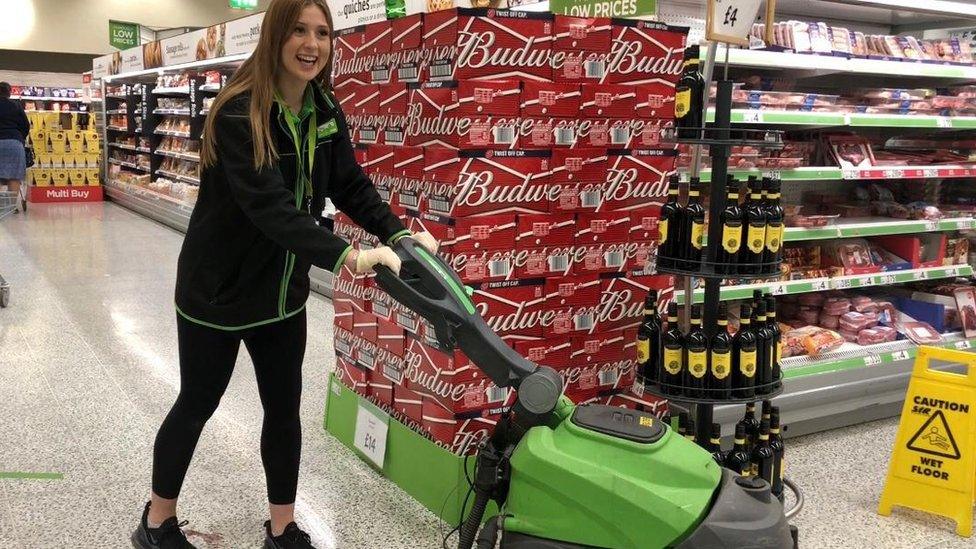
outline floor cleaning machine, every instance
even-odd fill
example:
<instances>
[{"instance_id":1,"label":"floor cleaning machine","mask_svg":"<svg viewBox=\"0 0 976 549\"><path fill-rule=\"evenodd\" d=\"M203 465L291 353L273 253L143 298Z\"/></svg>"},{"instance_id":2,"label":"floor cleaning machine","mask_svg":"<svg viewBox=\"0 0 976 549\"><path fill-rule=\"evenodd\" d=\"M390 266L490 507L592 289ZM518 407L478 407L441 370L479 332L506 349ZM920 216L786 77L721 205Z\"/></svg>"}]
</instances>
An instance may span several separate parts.
<instances>
[{"instance_id":1,"label":"floor cleaning machine","mask_svg":"<svg viewBox=\"0 0 976 549\"><path fill-rule=\"evenodd\" d=\"M740 477L719 466L706 451L681 436L651 414L603 405L575 405L562 394L562 377L553 369L533 364L510 348L488 326L477 312L466 287L445 263L409 238L401 238L394 249L403 262L399 277L386 267L377 267L377 284L392 296L430 322L441 345L462 350L497 386L514 388L518 397L510 412L502 417L490 438L479 447L472 485L474 504L460 527L458 547L521 549L637 548L794 548L796 544L780 501L771 495L768 483L758 478ZM482 524L488 504L494 499L500 513Z\"/></svg>"}]
</instances>

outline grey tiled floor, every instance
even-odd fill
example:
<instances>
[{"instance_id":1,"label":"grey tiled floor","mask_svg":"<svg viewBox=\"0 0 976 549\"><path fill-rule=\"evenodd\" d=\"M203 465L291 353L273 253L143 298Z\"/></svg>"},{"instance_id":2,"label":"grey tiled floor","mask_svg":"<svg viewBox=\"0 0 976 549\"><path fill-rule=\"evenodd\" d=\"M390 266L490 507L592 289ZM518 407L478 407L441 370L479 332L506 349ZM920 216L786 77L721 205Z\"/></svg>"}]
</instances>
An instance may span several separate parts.
<instances>
[{"instance_id":1,"label":"grey tiled floor","mask_svg":"<svg viewBox=\"0 0 976 549\"><path fill-rule=\"evenodd\" d=\"M11 308L0 310L0 471L40 471L64 473L63 481L0 479L0 548L101 548L129 546L127 537L148 494L152 440L156 428L175 398L178 384L172 285L181 235L109 203L96 205L32 206L29 216L14 216L0 221L0 271L13 287ZM327 373L331 368L331 305L315 296L309 303L309 341L305 366L303 463L298 500L299 518L320 548L410 548L439 546L440 521L325 434L321 427ZM889 519L874 514L896 422L884 421L789 441L789 474L806 489L808 504L798 520L803 547L900 548L973 548L976 544L953 536L952 524L917 513L898 511ZM219 411L204 431L183 492L180 517L190 520L191 540L203 548L260 547L265 512L264 483L258 450L261 410L249 360L244 351Z\"/></svg>"}]
</instances>

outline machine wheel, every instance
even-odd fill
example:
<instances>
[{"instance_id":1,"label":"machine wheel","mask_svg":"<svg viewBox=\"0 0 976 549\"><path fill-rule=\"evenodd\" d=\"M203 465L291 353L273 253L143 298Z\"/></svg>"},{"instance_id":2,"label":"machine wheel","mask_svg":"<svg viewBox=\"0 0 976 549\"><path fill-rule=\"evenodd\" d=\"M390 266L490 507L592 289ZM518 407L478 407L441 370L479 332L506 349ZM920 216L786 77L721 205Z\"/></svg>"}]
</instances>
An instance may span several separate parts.
<instances>
[{"instance_id":1,"label":"machine wheel","mask_svg":"<svg viewBox=\"0 0 976 549\"><path fill-rule=\"evenodd\" d=\"M0 288L0 308L5 308L9 305L10 290L9 285L4 287Z\"/></svg>"}]
</instances>

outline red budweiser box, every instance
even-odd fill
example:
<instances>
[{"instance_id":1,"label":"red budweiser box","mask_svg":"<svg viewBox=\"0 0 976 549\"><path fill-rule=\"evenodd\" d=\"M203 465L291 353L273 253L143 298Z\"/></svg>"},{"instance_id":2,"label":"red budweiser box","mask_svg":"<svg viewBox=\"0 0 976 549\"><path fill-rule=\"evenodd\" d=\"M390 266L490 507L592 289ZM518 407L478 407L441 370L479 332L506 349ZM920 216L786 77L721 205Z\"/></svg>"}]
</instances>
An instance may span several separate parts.
<instances>
[{"instance_id":1,"label":"red budweiser box","mask_svg":"<svg viewBox=\"0 0 976 549\"><path fill-rule=\"evenodd\" d=\"M335 376L341 383L359 394L366 396L368 392L367 371L356 364L355 362L344 356L339 355L336 358Z\"/></svg>"},{"instance_id":2,"label":"red budweiser box","mask_svg":"<svg viewBox=\"0 0 976 549\"><path fill-rule=\"evenodd\" d=\"M366 312L371 312L370 303L373 297L373 288L367 284L366 275L360 275L354 274L347 266L342 266L337 274L334 278L334 301L337 300L349 303L355 311Z\"/></svg>"},{"instance_id":3,"label":"red budweiser box","mask_svg":"<svg viewBox=\"0 0 976 549\"><path fill-rule=\"evenodd\" d=\"M385 51L389 51L390 39L390 27L386 25L369 25L352 27L335 31L333 43L333 86L337 89L354 84L359 84L363 85L372 83L372 72L378 48L386 47Z\"/></svg>"},{"instance_id":4,"label":"red budweiser box","mask_svg":"<svg viewBox=\"0 0 976 549\"><path fill-rule=\"evenodd\" d=\"M408 114L408 109L410 97L412 90L408 88L408 84L404 83L395 83L377 87L379 88L379 95L377 105L378 113L383 114Z\"/></svg>"},{"instance_id":5,"label":"red budweiser box","mask_svg":"<svg viewBox=\"0 0 976 549\"><path fill-rule=\"evenodd\" d=\"M581 109L580 114L585 117L594 118L626 118L633 117L635 113L637 95L635 86L603 84L595 84L583 83L581 87Z\"/></svg>"},{"instance_id":6,"label":"red budweiser box","mask_svg":"<svg viewBox=\"0 0 976 549\"><path fill-rule=\"evenodd\" d=\"M355 361L355 339L350 330L338 325L333 327L334 339L334 347L337 354L344 357L350 361Z\"/></svg>"},{"instance_id":7,"label":"red budweiser box","mask_svg":"<svg viewBox=\"0 0 976 549\"><path fill-rule=\"evenodd\" d=\"M361 165L364 171L370 178L378 193L384 202L391 203L397 189L398 180L394 175L394 147L390 145L376 145L371 147L367 162Z\"/></svg>"},{"instance_id":8,"label":"red budweiser box","mask_svg":"<svg viewBox=\"0 0 976 549\"><path fill-rule=\"evenodd\" d=\"M487 439L494 430L501 412L489 410L458 415L429 398L424 398L422 405L422 417L421 426L425 433L433 439L436 444L458 455L467 455L474 454L482 441Z\"/></svg>"},{"instance_id":9,"label":"red budweiser box","mask_svg":"<svg viewBox=\"0 0 976 549\"><path fill-rule=\"evenodd\" d=\"M422 395L400 384L394 386L393 391L393 408L395 413L413 422L419 427L422 421Z\"/></svg>"},{"instance_id":10,"label":"red budweiser box","mask_svg":"<svg viewBox=\"0 0 976 549\"><path fill-rule=\"evenodd\" d=\"M619 391L632 386L636 377L636 363L632 360L618 360L609 362L586 364L570 363L573 365L557 369L557 371L564 379L564 394L575 402L586 401L601 394L615 391Z\"/></svg>"},{"instance_id":11,"label":"red budweiser box","mask_svg":"<svg viewBox=\"0 0 976 549\"><path fill-rule=\"evenodd\" d=\"M632 226L631 218L627 212L602 211L604 212L581 213L577 214L575 238L575 243L579 245L600 244L619 244L628 242L630 230Z\"/></svg>"},{"instance_id":12,"label":"red budweiser box","mask_svg":"<svg viewBox=\"0 0 976 549\"><path fill-rule=\"evenodd\" d=\"M547 213L555 199L549 186L550 151L496 151L486 150L456 151L433 147L425 152L425 179L428 183L428 201L427 208L431 213L455 217L509 213Z\"/></svg>"},{"instance_id":13,"label":"red budweiser box","mask_svg":"<svg viewBox=\"0 0 976 549\"><path fill-rule=\"evenodd\" d=\"M392 408L394 404L394 387L402 384L405 367L404 359L382 349L377 349L376 356L375 369L367 373L367 393L370 398L388 407Z\"/></svg>"},{"instance_id":14,"label":"red budweiser box","mask_svg":"<svg viewBox=\"0 0 976 549\"><path fill-rule=\"evenodd\" d=\"M446 254L476 252L481 250L504 249L514 249L516 240L516 213L458 218L438 215L431 213L420 213L417 223L411 224L415 233L417 229L429 231L440 244L440 252Z\"/></svg>"},{"instance_id":15,"label":"red budweiser box","mask_svg":"<svg viewBox=\"0 0 976 549\"><path fill-rule=\"evenodd\" d=\"M637 333L636 329L630 329L590 334L572 335L571 364L593 364L625 360L636 361L636 343Z\"/></svg>"},{"instance_id":16,"label":"red budweiser box","mask_svg":"<svg viewBox=\"0 0 976 549\"><path fill-rule=\"evenodd\" d=\"M525 81L523 85L521 97L520 114L524 116L545 117L573 117L579 115L581 93L578 85L572 84Z\"/></svg>"},{"instance_id":17,"label":"red budweiser box","mask_svg":"<svg viewBox=\"0 0 976 549\"><path fill-rule=\"evenodd\" d=\"M634 328L639 326L643 313L643 301L650 291L658 292L659 301L669 301L673 293L673 277L666 275L639 275L631 272L623 275L604 277L601 282L601 297L591 331L593 333Z\"/></svg>"},{"instance_id":18,"label":"red budweiser box","mask_svg":"<svg viewBox=\"0 0 976 549\"><path fill-rule=\"evenodd\" d=\"M366 145L383 144L384 132L387 115L371 114L365 114L360 117L358 127L354 136L356 143Z\"/></svg>"},{"instance_id":19,"label":"red budweiser box","mask_svg":"<svg viewBox=\"0 0 976 549\"><path fill-rule=\"evenodd\" d=\"M667 192L667 179L674 169L676 150L654 150L633 149L629 150L608 150L607 183L601 206L601 210L631 210L663 205Z\"/></svg>"},{"instance_id":20,"label":"red budweiser box","mask_svg":"<svg viewBox=\"0 0 976 549\"><path fill-rule=\"evenodd\" d=\"M388 145L403 146L407 141L407 136L411 122L410 115L403 113L398 114L389 114L385 115L383 130L383 142Z\"/></svg>"},{"instance_id":21,"label":"red budweiser box","mask_svg":"<svg viewBox=\"0 0 976 549\"><path fill-rule=\"evenodd\" d=\"M424 15L424 47L430 62L425 71L429 80L458 80L509 79L528 81L551 81L552 31L553 19L551 14L489 9L452 9Z\"/></svg>"},{"instance_id":22,"label":"red budweiser box","mask_svg":"<svg viewBox=\"0 0 976 549\"><path fill-rule=\"evenodd\" d=\"M602 184L606 181L607 157L606 149L596 148L561 149L557 148L552 150L551 173L551 186L558 190L558 198L553 207L553 212L571 212L593 210L599 207L602 196L601 190Z\"/></svg>"},{"instance_id":23,"label":"red budweiser box","mask_svg":"<svg viewBox=\"0 0 976 549\"><path fill-rule=\"evenodd\" d=\"M420 78L424 52L423 45L423 17L421 13L392 20L391 52L397 53L396 64L395 80L399 82L418 82Z\"/></svg>"},{"instance_id":24,"label":"red budweiser box","mask_svg":"<svg viewBox=\"0 0 976 549\"><path fill-rule=\"evenodd\" d=\"M541 337L546 320L543 314L545 307L545 284L543 279L528 279L526 280L515 280L498 283L485 283L472 285L474 292L471 297L479 313L496 334Z\"/></svg>"},{"instance_id":25,"label":"red budweiser box","mask_svg":"<svg viewBox=\"0 0 976 549\"><path fill-rule=\"evenodd\" d=\"M372 312L378 319L392 322L396 322L395 312L396 302L393 298L382 289L375 284L375 278L369 278L367 284L373 285L373 291L371 305Z\"/></svg>"},{"instance_id":26,"label":"red budweiser box","mask_svg":"<svg viewBox=\"0 0 976 549\"><path fill-rule=\"evenodd\" d=\"M627 243L606 244L601 242L593 244L584 244L576 245L570 258L572 275L588 275L620 272L625 270L627 254Z\"/></svg>"},{"instance_id":27,"label":"red budweiser box","mask_svg":"<svg viewBox=\"0 0 976 549\"><path fill-rule=\"evenodd\" d=\"M590 18L554 15L554 48L558 50L569 51L586 50L609 51L611 47L611 20L607 18Z\"/></svg>"},{"instance_id":28,"label":"red budweiser box","mask_svg":"<svg viewBox=\"0 0 976 549\"><path fill-rule=\"evenodd\" d=\"M655 270L656 262L657 240L648 240L646 241L632 241L628 243L627 249L625 269L629 272L643 272L650 273Z\"/></svg>"},{"instance_id":29,"label":"red budweiser box","mask_svg":"<svg viewBox=\"0 0 976 549\"><path fill-rule=\"evenodd\" d=\"M564 83L582 83L587 82L600 83L606 81L607 67L611 63L610 54L610 48L601 50L591 49L580 49L574 50L556 49L553 54L552 64L554 81Z\"/></svg>"},{"instance_id":30,"label":"red budweiser box","mask_svg":"<svg viewBox=\"0 0 976 549\"><path fill-rule=\"evenodd\" d=\"M557 369L566 368L570 363L570 358L572 350L572 337L564 335L565 336L551 336L543 338L522 340L513 342L513 347L518 353L534 363Z\"/></svg>"},{"instance_id":31,"label":"red budweiser box","mask_svg":"<svg viewBox=\"0 0 976 549\"><path fill-rule=\"evenodd\" d=\"M644 392L643 387L638 383L634 383L631 388L619 392L606 394L593 397L584 402L578 404L599 404L636 410L650 413L661 419L668 413L668 401L659 397Z\"/></svg>"},{"instance_id":32,"label":"red budweiser box","mask_svg":"<svg viewBox=\"0 0 976 549\"><path fill-rule=\"evenodd\" d=\"M351 332L353 325L354 308L349 298L342 296L335 292L333 295L334 319L335 328L340 328Z\"/></svg>"},{"instance_id":33,"label":"red budweiser box","mask_svg":"<svg viewBox=\"0 0 976 549\"><path fill-rule=\"evenodd\" d=\"M635 86L637 95L635 106L635 111L639 117L653 119L674 119L674 108L675 90L673 85L669 82L654 82Z\"/></svg>"},{"instance_id":34,"label":"red budweiser box","mask_svg":"<svg viewBox=\"0 0 976 549\"><path fill-rule=\"evenodd\" d=\"M518 214L515 244L516 248L523 249L545 247L560 247L573 245L575 239L576 221L573 213L547 213L545 214Z\"/></svg>"},{"instance_id":35,"label":"red budweiser box","mask_svg":"<svg viewBox=\"0 0 976 549\"><path fill-rule=\"evenodd\" d=\"M629 119L615 119L610 122L608 127L610 146L617 148L650 149L675 149L674 143L663 142L663 134L666 127L673 125L673 121L661 119L627 118Z\"/></svg>"},{"instance_id":36,"label":"red budweiser box","mask_svg":"<svg viewBox=\"0 0 976 549\"><path fill-rule=\"evenodd\" d=\"M375 343L377 342L377 318L370 312L363 312L355 309L353 319L353 335L362 339Z\"/></svg>"},{"instance_id":37,"label":"red budweiser box","mask_svg":"<svg viewBox=\"0 0 976 549\"><path fill-rule=\"evenodd\" d=\"M378 106L379 93L380 87L375 85L349 84L349 85L336 89L334 93L342 110L348 118L357 117L356 120L364 114L375 114ZM374 109L370 112L366 109Z\"/></svg>"},{"instance_id":38,"label":"red budweiser box","mask_svg":"<svg viewBox=\"0 0 976 549\"><path fill-rule=\"evenodd\" d=\"M427 345L419 340L408 338L405 359L406 366L404 383L407 387L428 397L454 413L472 412L505 405L510 393L509 389L496 387L461 351L446 353L441 350Z\"/></svg>"},{"instance_id":39,"label":"red budweiser box","mask_svg":"<svg viewBox=\"0 0 976 549\"><path fill-rule=\"evenodd\" d=\"M387 318L376 317L376 341L377 345L380 349L402 358L405 354L406 344L406 333L403 328Z\"/></svg>"},{"instance_id":40,"label":"red budweiser box","mask_svg":"<svg viewBox=\"0 0 976 549\"><path fill-rule=\"evenodd\" d=\"M394 150L394 175L398 180L398 188L391 203L403 208L412 209L425 209L427 204L423 200L423 194L427 184L424 180L425 158L424 148L418 147L399 147Z\"/></svg>"},{"instance_id":41,"label":"red budweiser box","mask_svg":"<svg viewBox=\"0 0 976 549\"><path fill-rule=\"evenodd\" d=\"M517 82L502 82L486 81L478 86L465 84L463 88L457 83L452 81L426 83L412 93L407 134L407 141L409 145L422 146L440 145L451 148L513 148L516 144L516 130L520 89ZM461 93L468 93L463 103Z\"/></svg>"},{"instance_id":42,"label":"red budweiser box","mask_svg":"<svg viewBox=\"0 0 976 549\"><path fill-rule=\"evenodd\" d=\"M571 274L573 265L572 261L575 245L565 246L547 246L519 248L513 256L514 273L509 277L515 279L530 278L543 278L554 277L561 278Z\"/></svg>"},{"instance_id":43,"label":"red budweiser box","mask_svg":"<svg viewBox=\"0 0 976 549\"><path fill-rule=\"evenodd\" d=\"M656 22L624 19L613 19L611 54L609 60L605 82L620 84L644 84L658 82L665 82L673 84L679 80L682 70L684 49L688 31L688 27L675 27Z\"/></svg>"},{"instance_id":44,"label":"red budweiser box","mask_svg":"<svg viewBox=\"0 0 976 549\"><path fill-rule=\"evenodd\" d=\"M599 303L602 286L602 281L596 276L574 276L545 279L545 301L548 307L584 306Z\"/></svg>"},{"instance_id":45,"label":"red budweiser box","mask_svg":"<svg viewBox=\"0 0 976 549\"><path fill-rule=\"evenodd\" d=\"M368 370L371 372L375 370L376 366L376 357L378 350L374 342L352 336L353 352L356 362L359 366Z\"/></svg>"},{"instance_id":46,"label":"red budweiser box","mask_svg":"<svg viewBox=\"0 0 976 549\"><path fill-rule=\"evenodd\" d=\"M415 312L407 308L396 300L392 300L392 306L391 310L392 320L399 326L404 329L407 336L419 337L421 328L421 317Z\"/></svg>"},{"instance_id":47,"label":"red budweiser box","mask_svg":"<svg viewBox=\"0 0 976 549\"><path fill-rule=\"evenodd\" d=\"M516 259L519 252L514 249L497 249L466 252L449 253L441 252L442 258L452 267L464 284L471 284L489 282L501 282L517 278L516 273Z\"/></svg>"},{"instance_id":48,"label":"red budweiser box","mask_svg":"<svg viewBox=\"0 0 976 549\"><path fill-rule=\"evenodd\" d=\"M653 205L648 207L630 211L630 224L628 241L633 242L657 241L659 234L658 228L660 213L660 206Z\"/></svg>"}]
</instances>

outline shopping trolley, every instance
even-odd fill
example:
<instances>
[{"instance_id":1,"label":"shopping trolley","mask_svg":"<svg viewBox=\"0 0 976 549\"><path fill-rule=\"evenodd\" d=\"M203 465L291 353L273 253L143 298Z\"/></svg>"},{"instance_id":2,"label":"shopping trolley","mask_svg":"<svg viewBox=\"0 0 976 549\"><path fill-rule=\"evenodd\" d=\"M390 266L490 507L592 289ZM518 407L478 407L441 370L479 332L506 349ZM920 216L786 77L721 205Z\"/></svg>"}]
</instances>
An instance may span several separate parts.
<instances>
[{"instance_id":1,"label":"shopping trolley","mask_svg":"<svg viewBox=\"0 0 976 549\"><path fill-rule=\"evenodd\" d=\"M0 220L10 215L15 211L19 197L17 192L0 191ZM9 285L0 274L0 308L5 308L9 303L10 289Z\"/></svg>"}]
</instances>

